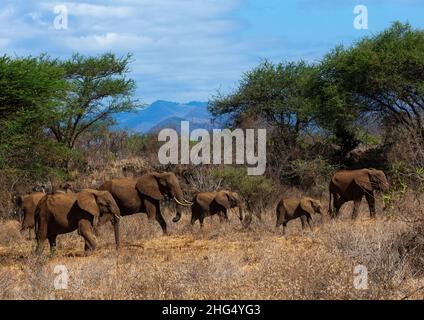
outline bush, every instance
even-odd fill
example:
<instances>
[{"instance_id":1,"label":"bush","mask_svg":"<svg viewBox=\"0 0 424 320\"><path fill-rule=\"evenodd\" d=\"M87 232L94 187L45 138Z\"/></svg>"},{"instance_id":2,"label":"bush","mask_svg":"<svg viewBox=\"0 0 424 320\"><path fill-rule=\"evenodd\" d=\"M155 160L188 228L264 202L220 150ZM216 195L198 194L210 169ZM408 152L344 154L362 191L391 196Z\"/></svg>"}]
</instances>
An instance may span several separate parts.
<instances>
[{"instance_id":1,"label":"bush","mask_svg":"<svg viewBox=\"0 0 424 320\"><path fill-rule=\"evenodd\" d=\"M299 186L302 191L321 196L320 195L328 190L328 182L330 179L336 168L327 161L321 158L310 160L306 160L298 159L290 162L288 167L283 174L283 175L292 185Z\"/></svg>"},{"instance_id":2,"label":"bush","mask_svg":"<svg viewBox=\"0 0 424 320\"><path fill-rule=\"evenodd\" d=\"M241 168L229 167L222 170L215 169L213 173L214 177L222 178L222 185L232 190L239 192L240 194L245 200L249 210L256 211L267 207L274 202L272 198L276 195L274 186L271 180L263 176L251 176L247 175L246 168Z\"/></svg>"}]
</instances>

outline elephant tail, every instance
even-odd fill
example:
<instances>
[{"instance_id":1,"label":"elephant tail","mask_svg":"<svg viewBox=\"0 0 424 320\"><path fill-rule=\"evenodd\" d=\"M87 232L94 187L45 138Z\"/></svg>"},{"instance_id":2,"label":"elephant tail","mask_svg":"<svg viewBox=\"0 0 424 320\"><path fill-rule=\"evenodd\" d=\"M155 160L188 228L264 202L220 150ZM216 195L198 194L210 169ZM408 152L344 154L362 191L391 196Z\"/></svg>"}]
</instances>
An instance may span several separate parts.
<instances>
[{"instance_id":1,"label":"elephant tail","mask_svg":"<svg viewBox=\"0 0 424 320\"><path fill-rule=\"evenodd\" d=\"M40 209L40 205L39 203L36 207L34 215L34 230L37 241L38 240L39 230L39 229Z\"/></svg>"}]
</instances>

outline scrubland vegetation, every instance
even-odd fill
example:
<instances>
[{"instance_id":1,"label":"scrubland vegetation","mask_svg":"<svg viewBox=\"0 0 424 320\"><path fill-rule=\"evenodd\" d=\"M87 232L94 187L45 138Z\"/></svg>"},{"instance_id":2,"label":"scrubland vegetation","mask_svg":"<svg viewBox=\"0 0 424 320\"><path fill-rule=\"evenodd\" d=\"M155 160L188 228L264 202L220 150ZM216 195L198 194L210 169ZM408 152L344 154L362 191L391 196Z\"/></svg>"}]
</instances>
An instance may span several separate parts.
<instances>
[{"instance_id":1,"label":"scrubland vegetation","mask_svg":"<svg viewBox=\"0 0 424 320\"><path fill-rule=\"evenodd\" d=\"M158 136L113 130L113 113L133 110L143 105L133 98L135 84L127 77L132 56L120 57L110 54L94 57L75 56L65 61L42 57L0 58L0 299L384 299L423 299L424 294L424 32L406 24L394 23L390 28L370 38L362 39L350 47L337 47L316 63L296 62L273 63L266 61L244 75L238 87L228 94L217 94L209 103L210 112L217 118L224 117L229 128L267 128L267 170L264 176L247 176L245 167L228 165L160 165L157 160ZM110 226L102 227L98 241L100 248L89 257L83 256L83 241L76 233L59 236L57 256L39 258L33 254L35 243L19 231L21 217L15 215L13 196L42 188L52 192L67 182L75 189L96 188L105 180L116 177L137 176L153 170L175 171L188 200L197 192L229 188L241 194L253 219L248 228L243 228L235 213L230 214L230 224L220 224L217 217L206 218L203 231L197 225L191 228L187 211L179 223L171 223L174 207L170 202L163 202L170 235L162 236L158 223L149 223L145 214L122 218L122 248L118 254L114 247ZM390 181L390 190L377 200L377 218L371 220L364 202L357 221L350 220L351 204L343 206L341 218L332 220L325 214L322 222L314 216L315 230L301 232L299 221L290 221L286 238L275 227L275 207L279 197L306 194L321 199L326 213L328 206L328 182L336 170L372 167L384 170ZM68 267L70 277L67 290L54 290L54 267L59 264ZM354 267L363 264L368 270L368 290L359 290L354 287Z\"/></svg>"}]
</instances>

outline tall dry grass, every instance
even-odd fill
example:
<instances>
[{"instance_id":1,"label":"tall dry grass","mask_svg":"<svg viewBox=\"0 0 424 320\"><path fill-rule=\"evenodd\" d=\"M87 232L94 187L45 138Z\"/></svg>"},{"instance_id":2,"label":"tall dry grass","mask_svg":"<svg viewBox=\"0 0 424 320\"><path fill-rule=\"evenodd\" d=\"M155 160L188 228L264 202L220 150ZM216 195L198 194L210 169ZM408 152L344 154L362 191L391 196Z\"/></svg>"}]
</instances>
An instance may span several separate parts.
<instances>
[{"instance_id":1,"label":"tall dry grass","mask_svg":"<svg viewBox=\"0 0 424 320\"><path fill-rule=\"evenodd\" d=\"M143 214L122 218L122 248L118 254L114 248L112 228L108 225L102 227L98 239L99 249L90 256L84 256L82 239L76 233L58 236L58 254L49 258L47 244L42 259L33 255L34 240L29 240L18 232L19 224L9 221L0 224L0 299L400 299L404 298L417 299L424 298L422 270L419 225L408 222L419 212L417 200L412 197L403 201L401 212L392 215L380 213L377 219L370 219L365 204L361 207L361 213L358 221L351 221L346 207L341 218L336 220L325 218L323 224L316 223L314 230L301 230L299 221L289 221L287 237L282 237L281 232L275 229L275 218L273 210L263 211L262 222L255 218L248 229L243 229L235 213L230 214L230 223L220 224L217 217L206 218L203 230L197 225L190 227L188 211L184 214L182 220L176 224L172 223L173 212L165 209L164 214L169 226L171 236L162 236L159 224L150 221ZM55 265L65 265L69 272L68 290L54 290L54 282L57 275L53 273ZM360 263L368 268L368 290L354 289L354 269Z\"/></svg>"}]
</instances>

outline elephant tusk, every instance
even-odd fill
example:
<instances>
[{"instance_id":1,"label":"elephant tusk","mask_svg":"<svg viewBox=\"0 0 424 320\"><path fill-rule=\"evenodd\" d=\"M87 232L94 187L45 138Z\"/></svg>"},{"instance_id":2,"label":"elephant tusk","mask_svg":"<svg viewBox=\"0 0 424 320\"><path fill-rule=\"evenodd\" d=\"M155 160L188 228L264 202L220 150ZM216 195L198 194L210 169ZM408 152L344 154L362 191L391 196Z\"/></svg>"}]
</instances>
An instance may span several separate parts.
<instances>
[{"instance_id":1,"label":"elephant tusk","mask_svg":"<svg viewBox=\"0 0 424 320\"><path fill-rule=\"evenodd\" d=\"M183 198L183 201L187 204L191 206L193 203L194 202L191 202Z\"/></svg>"},{"instance_id":2,"label":"elephant tusk","mask_svg":"<svg viewBox=\"0 0 424 320\"><path fill-rule=\"evenodd\" d=\"M180 202L175 196L174 199L177 203L178 204L184 206L189 206L192 204L184 203Z\"/></svg>"}]
</instances>

